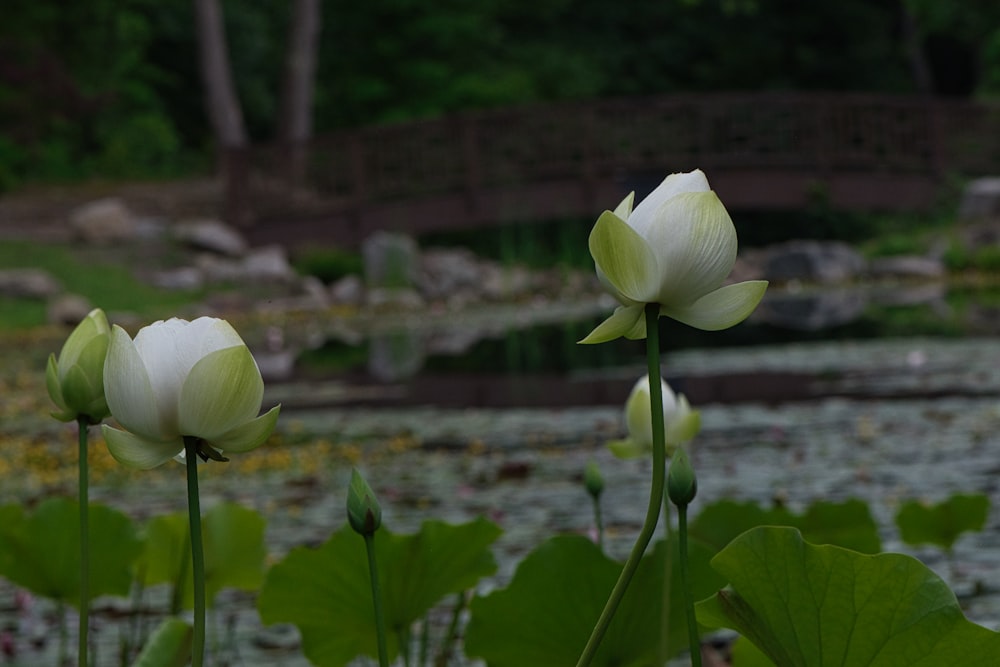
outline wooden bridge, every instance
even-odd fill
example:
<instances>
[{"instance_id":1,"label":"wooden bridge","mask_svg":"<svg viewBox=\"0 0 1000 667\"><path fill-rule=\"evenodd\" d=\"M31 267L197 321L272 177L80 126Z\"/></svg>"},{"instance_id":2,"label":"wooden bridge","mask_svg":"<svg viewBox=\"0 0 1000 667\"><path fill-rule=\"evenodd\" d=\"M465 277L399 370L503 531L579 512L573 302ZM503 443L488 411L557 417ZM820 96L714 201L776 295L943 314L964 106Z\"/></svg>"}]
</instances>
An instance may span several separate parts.
<instances>
[{"instance_id":1,"label":"wooden bridge","mask_svg":"<svg viewBox=\"0 0 1000 667\"><path fill-rule=\"evenodd\" d=\"M919 97L849 94L698 94L568 103L469 112L435 119L341 131L299 146L262 145L227 154L227 217L256 242L355 244L379 228L412 233L574 217L595 218L603 209L612 208L632 189L641 197L671 172L702 168L729 209L799 209L816 204L855 210L921 210L935 204L950 176L986 174L1000 172L1000 106Z\"/></svg>"}]
</instances>

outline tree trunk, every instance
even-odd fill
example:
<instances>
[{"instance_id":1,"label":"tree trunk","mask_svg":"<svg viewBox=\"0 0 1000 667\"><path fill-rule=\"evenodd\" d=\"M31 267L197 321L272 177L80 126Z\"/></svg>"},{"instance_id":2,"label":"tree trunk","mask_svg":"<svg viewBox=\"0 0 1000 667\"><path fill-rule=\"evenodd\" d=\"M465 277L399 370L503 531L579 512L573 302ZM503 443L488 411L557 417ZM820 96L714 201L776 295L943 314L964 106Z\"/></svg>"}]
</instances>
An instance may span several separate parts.
<instances>
[{"instance_id":1,"label":"tree trunk","mask_svg":"<svg viewBox=\"0 0 1000 667\"><path fill-rule=\"evenodd\" d=\"M290 26L283 82L279 136L282 141L291 144L307 141L312 135L312 111L320 27L320 0L294 0L292 20Z\"/></svg>"},{"instance_id":2,"label":"tree trunk","mask_svg":"<svg viewBox=\"0 0 1000 667\"><path fill-rule=\"evenodd\" d=\"M218 144L224 149L237 148L246 144L246 134L241 107L235 91L227 49L227 43L221 8L219 0L194 0L196 30L198 41L201 72L208 115Z\"/></svg>"}]
</instances>

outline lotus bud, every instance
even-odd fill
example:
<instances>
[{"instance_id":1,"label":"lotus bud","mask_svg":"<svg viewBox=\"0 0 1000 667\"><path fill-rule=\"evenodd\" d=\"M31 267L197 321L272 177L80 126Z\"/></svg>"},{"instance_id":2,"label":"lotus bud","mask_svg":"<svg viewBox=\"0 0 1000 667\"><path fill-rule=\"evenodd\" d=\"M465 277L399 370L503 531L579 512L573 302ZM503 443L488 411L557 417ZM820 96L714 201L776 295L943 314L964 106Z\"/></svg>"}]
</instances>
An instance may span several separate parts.
<instances>
[{"instance_id":1,"label":"lotus bud","mask_svg":"<svg viewBox=\"0 0 1000 667\"><path fill-rule=\"evenodd\" d=\"M59 409L51 415L61 421L68 422L82 418L91 424L97 424L110 414L105 395L103 371L109 346L110 332L109 324L104 312L99 308L91 311L76 327L65 342L58 357L53 354L49 356L46 371L46 386L51 399Z\"/></svg>"}]
</instances>

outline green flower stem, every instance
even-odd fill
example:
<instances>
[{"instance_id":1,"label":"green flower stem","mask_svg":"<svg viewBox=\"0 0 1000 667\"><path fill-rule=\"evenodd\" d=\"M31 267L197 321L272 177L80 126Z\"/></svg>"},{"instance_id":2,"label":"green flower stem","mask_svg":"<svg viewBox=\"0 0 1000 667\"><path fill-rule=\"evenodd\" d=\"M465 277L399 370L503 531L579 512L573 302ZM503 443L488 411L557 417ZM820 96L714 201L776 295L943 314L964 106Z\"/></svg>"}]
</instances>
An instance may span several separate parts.
<instances>
[{"instance_id":1,"label":"green flower stem","mask_svg":"<svg viewBox=\"0 0 1000 667\"><path fill-rule=\"evenodd\" d=\"M78 465L79 518L80 536L80 570L79 595L78 663L78 667L88 667L89 605L89 564L90 560L89 537L89 477L88 454L88 418L80 415L77 419L78 427L78 444L79 448Z\"/></svg>"},{"instance_id":2,"label":"green flower stem","mask_svg":"<svg viewBox=\"0 0 1000 667\"><path fill-rule=\"evenodd\" d=\"M658 664L666 664L669 655L669 633L671 609L670 605L672 584L674 540L670 508L670 502L665 494L663 500L664 522L664 532L666 548L664 571L664 579L662 589L662 598L661 621Z\"/></svg>"},{"instance_id":3,"label":"green flower stem","mask_svg":"<svg viewBox=\"0 0 1000 667\"><path fill-rule=\"evenodd\" d=\"M687 509L687 505L678 505L679 558L682 587L685 603L685 609L689 638L689 648L691 656L692 667L702 667L700 641L694 606L688 560Z\"/></svg>"},{"instance_id":4,"label":"green flower stem","mask_svg":"<svg viewBox=\"0 0 1000 667\"><path fill-rule=\"evenodd\" d=\"M645 519L637 539L605 606L577 663L577 667L584 667L591 663L635 572L656 528L664 495L666 457L665 452L665 437L660 366L659 333L658 326L659 304L645 304L645 315L647 342L647 362L650 388L653 440L653 464L650 496Z\"/></svg>"},{"instance_id":5,"label":"green flower stem","mask_svg":"<svg viewBox=\"0 0 1000 667\"><path fill-rule=\"evenodd\" d=\"M376 628L379 659L380 667L388 667L389 663L386 642L386 632L375 553L374 531L363 533L366 547L372 591ZM405 647L401 646L399 650L406 651Z\"/></svg>"},{"instance_id":6,"label":"green flower stem","mask_svg":"<svg viewBox=\"0 0 1000 667\"><path fill-rule=\"evenodd\" d=\"M464 592L457 594L451 620L442 645L434 663L435 667L447 667L454 652L454 647L458 640L459 628L461 617L466 605L466 597Z\"/></svg>"},{"instance_id":7,"label":"green flower stem","mask_svg":"<svg viewBox=\"0 0 1000 667\"><path fill-rule=\"evenodd\" d=\"M593 497L593 507L597 538L597 543L601 550L604 551L604 533L603 518L599 497Z\"/></svg>"},{"instance_id":8,"label":"green flower stem","mask_svg":"<svg viewBox=\"0 0 1000 667\"><path fill-rule=\"evenodd\" d=\"M192 560L194 615L191 667L202 667L205 653L205 612L206 608L205 591L205 573L198 480L198 437L184 436L187 477L189 520Z\"/></svg>"}]
</instances>

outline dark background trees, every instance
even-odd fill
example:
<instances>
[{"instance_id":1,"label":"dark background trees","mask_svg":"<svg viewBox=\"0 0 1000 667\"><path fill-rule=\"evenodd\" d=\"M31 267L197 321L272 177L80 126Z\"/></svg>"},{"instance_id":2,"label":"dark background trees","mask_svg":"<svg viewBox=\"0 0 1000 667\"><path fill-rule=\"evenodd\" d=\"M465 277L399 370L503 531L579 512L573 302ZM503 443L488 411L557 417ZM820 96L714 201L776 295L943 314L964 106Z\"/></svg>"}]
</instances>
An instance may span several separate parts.
<instances>
[{"instance_id":1,"label":"dark background trees","mask_svg":"<svg viewBox=\"0 0 1000 667\"><path fill-rule=\"evenodd\" d=\"M1000 3L990 0L951 3L934 0L674 0L630 4L593 0L436 0L383 0L374 4L335 0L262 0L253 3L213 0L221 7L229 67L246 136L253 141L307 136L312 131L437 115L463 109L567 99L711 90L850 90L985 96L1000 91ZM219 111L203 83L195 8L205 0L81 0L56 8L49 3L13 3L0 23L0 189L38 180L172 177L212 168L213 147L233 140L210 122L208 111Z\"/></svg>"}]
</instances>

